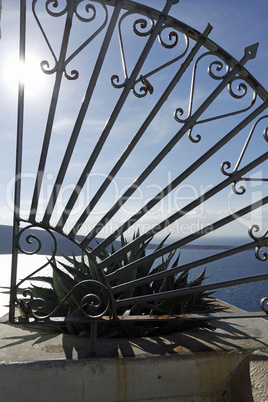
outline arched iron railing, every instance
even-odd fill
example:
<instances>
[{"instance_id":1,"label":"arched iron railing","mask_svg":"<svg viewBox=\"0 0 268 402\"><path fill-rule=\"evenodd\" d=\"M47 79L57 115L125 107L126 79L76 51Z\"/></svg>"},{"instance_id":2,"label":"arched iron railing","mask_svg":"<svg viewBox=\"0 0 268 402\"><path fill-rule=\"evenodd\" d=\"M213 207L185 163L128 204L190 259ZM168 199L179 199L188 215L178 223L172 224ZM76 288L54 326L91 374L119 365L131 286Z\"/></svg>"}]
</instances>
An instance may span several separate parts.
<instances>
[{"instance_id":1,"label":"arched iron railing","mask_svg":"<svg viewBox=\"0 0 268 402\"><path fill-rule=\"evenodd\" d=\"M258 45L246 47L238 61L208 38L212 28L209 24L202 34L168 14L178 0L167 0L162 12L129 0L103 0L29 1L31 7L26 14L26 0L21 0L20 55L22 62L32 41L37 39L40 46L40 61L50 95L42 92L34 110L41 114L36 120L25 102L24 83L19 86L13 249L11 288L10 322L19 322L14 307L19 305L25 313L24 322L97 322L111 318L118 319L123 308L130 309L135 305L153 305L157 302L251 282L268 280L268 273L244 275L242 266L240 278L217 280L194 286L168 288L162 285L171 278L252 249L260 261L267 261L267 254L260 251L267 246L267 231L254 223L254 211L265 211L267 183L267 119L268 93L244 66L256 56ZM62 238L67 239L88 258L88 269L94 266L91 276L76 278L77 283L63 295L57 307L40 314L46 302L37 298L32 288L24 290L24 299L18 292L54 263ZM201 239L222 231L232 232L236 222L248 240L204 257L176 263L170 270L152 268L154 262ZM261 294L263 312L174 315L132 314L128 320L191 319L255 316L267 314L267 298ZM18 252L30 255L39 253L44 245L51 244L51 257L18 280ZM158 234L165 236L166 232L173 232L169 243L149 253L141 253L133 260L127 256L142 248L152 237L154 243L159 243ZM61 308L68 298L78 297L81 315L61 318ZM178 204L178 189L188 191L191 185L199 188L194 194L182 196ZM202 218L196 225L188 225L186 220L198 215L203 207ZM233 200L221 213L210 213L224 201ZM26 192L33 194L22 210L21 200ZM119 236L132 234L140 230L129 243ZM26 38L26 23L29 19L30 34ZM29 248L22 247L23 236ZM42 230L51 240L44 240ZM28 182L30 170L32 187ZM255 184L259 192L253 194Z\"/></svg>"}]
</instances>

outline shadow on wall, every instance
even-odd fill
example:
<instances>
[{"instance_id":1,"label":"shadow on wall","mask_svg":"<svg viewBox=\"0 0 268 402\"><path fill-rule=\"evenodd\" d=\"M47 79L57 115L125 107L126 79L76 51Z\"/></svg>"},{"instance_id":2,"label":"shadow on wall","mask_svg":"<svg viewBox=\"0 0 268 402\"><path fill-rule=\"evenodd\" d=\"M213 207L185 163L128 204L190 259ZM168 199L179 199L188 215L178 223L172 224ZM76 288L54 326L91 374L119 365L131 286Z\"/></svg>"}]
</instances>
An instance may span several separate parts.
<instances>
[{"instance_id":1,"label":"shadow on wall","mask_svg":"<svg viewBox=\"0 0 268 402\"><path fill-rule=\"evenodd\" d=\"M255 345L257 344L259 349L267 348L268 344L244 331L245 327L239 328L240 324L234 324L227 321L217 321L213 323L215 327L215 331L210 331L206 329L200 329L196 328L186 331L159 337L143 338L97 338L92 349L91 338L64 334L43 329L39 330L36 326L31 326L23 325L19 328L15 326L11 325L7 322L8 317L7 315L1 319L2 334L7 333L1 339L0 354L2 349L13 348L21 349L22 345L24 350L37 350L40 359L43 352L51 356L56 354L60 358L72 360L86 359L96 357L104 357L108 358L121 357L132 357L146 355L167 355L179 353L188 354L199 352L211 352L215 350L224 352L233 349L244 350L244 341L254 341ZM16 327L16 331L11 330Z\"/></svg>"}]
</instances>

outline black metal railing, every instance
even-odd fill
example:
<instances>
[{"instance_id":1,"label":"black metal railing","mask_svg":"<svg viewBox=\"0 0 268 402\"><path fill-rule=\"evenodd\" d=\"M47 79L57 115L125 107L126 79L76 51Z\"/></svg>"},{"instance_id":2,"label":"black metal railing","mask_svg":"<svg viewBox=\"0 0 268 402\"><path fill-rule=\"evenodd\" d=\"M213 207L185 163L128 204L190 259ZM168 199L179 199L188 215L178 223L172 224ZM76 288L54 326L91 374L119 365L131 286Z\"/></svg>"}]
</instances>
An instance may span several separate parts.
<instances>
[{"instance_id":1,"label":"black metal railing","mask_svg":"<svg viewBox=\"0 0 268 402\"><path fill-rule=\"evenodd\" d=\"M267 185L267 119L268 93L244 66L256 57L258 45L247 46L237 60L208 38L212 28L209 24L202 34L168 14L178 1L167 0L162 12L135 2L124 0L66 1L64 5L51 1L21 0L20 59L24 61L34 35L26 36L26 26L39 31L41 69L46 77L51 96L40 93L40 109L47 117L39 123L25 106L24 83L19 84L12 275L11 284L10 321L33 323L90 322L94 333L97 324L111 319L128 321L193 320L267 315L267 297L260 295L262 312L210 312L194 311L188 314L171 313L164 316L159 308L157 314L152 313L158 302L171 300L247 283L267 280L267 254L260 251L268 245L267 231L257 225L258 212L262 211L261 224L266 225ZM166 287L168 279L190 274L199 268L251 249L265 269L261 274L241 274L240 278L215 280L211 283ZM49 301L36 296L36 280L51 284L48 290L55 292L57 267L58 251L63 252L60 239L65 239L82 252L82 260L72 260L74 269L87 258L84 268L79 265L79 275L66 266L73 284L66 288L57 304L50 307ZM169 269L162 268L165 260L174 258L173 252L206 237L209 245L212 233L234 233L235 224L247 239L240 244L201 258L193 258L184 263L179 260ZM51 253L44 262L17 280L19 253L29 255L41 253L44 245L42 230L51 240ZM32 164L26 163L34 177L30 190L23 166L23 145L32 135L39 157L34 154ZM159 234L172 233L168 244L150 252L146 251L146 242L159 243ZM61 315L67 302L78 297L77 314ZM122 317L122 312L138 305L146 305L146 312ZM25 191L32 194L26 208L21 209L21 198ZM177 192L189 189L195 194L179 197ZM194 215L197 221L196 225L185 226ZM17 317L16 306L20 308L23 319ZM127 243L123 236L129 236L137 234ZM60 122L64 124L64 132L59 134ZM218 210L224 200L225 206L219 214ZM47 107L43 108L43 99L47 100ZM46 273L51 266L53 273Z\"/></svg>"}]
</instances>

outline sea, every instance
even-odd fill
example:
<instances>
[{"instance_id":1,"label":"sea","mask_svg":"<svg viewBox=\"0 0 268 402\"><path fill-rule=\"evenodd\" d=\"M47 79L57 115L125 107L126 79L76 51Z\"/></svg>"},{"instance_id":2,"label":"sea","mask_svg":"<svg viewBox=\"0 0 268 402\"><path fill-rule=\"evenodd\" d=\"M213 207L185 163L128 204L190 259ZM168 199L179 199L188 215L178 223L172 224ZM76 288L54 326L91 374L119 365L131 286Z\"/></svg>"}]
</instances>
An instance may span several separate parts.
<instances>
[{"instance_id":1,"label":"sea","mask_svg":"<svg viewBox=\"0 0 268 402\"><path fill-rule=\"evenodd\" d=\"M189 273L189 280L194 280L205 268L206 272L206 279L204 283L214 283L263 274L268 274L268 261L260 261L256 258L254 248L241 253L192 269ZM222 288L215 291L214 296L230 304L249 312L260 312L260 300L265 297L268 297L268 280L258 282L250 283L237 286ZM245 243L245 239L231 238L217 238L208 245L201 242L181 248L178 252L180 254L179 265L181 265L204 258L210 255L220 253L237 245ZM46 255L33 255L29 256L22 254L19 257L19 264L18 279L24 277L42 264L46 262ZM1 278L0 287L8 287L10 284L11 262L11 254L0 254L1 268ZM8 312L9 295L0 292L0 317Z\"/></svg>"}]
</instances>

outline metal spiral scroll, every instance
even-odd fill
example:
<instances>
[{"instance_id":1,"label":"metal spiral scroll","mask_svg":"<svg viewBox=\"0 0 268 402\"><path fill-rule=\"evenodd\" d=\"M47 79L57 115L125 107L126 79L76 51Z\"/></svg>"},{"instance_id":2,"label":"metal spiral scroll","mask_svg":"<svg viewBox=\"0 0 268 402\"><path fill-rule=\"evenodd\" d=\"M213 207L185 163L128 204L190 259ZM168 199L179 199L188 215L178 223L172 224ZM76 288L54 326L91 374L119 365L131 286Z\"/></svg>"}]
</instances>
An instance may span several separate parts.
<instances>
[{"instance_id":1,"label":"metal spiral scroll","mask_svg":"<svg viewBox=\"0 0 268 402\"><path fill-rule=\"evenodd\" d=\"M63 305L65 302L76 289L85 285L93 284L99 286L102 291L104 290L107 294L107 299L106 301L98 295L93 293L87 293L82 299L79 306L81 311L85 317L89 319L93 319L100 318L106 314L110 306L110 297L108 288L100 282L94 280L88 279L90 280L85 280L78 283L70 290L53 311L46 315L39 315L34 311L42 312L46 305L46 300L39 298L34 298L33 294L31 289L26 289L23 293L24 298L28 296L31 298L22 300L17 299L17 303L24 314L24 318L33 318L37 321L51 319Z\"/></svg>"},{"instance_id":2,"label":"metal spiral scroll","mask_svg":"<svg viewBox=\"0 0 268 402\"><path fill-rule=\"evenodd\" d=\"M115 74L111 76L111 83L114 88L122 88L125 86L128 79L128 75L126 58L125 54L123 37L122 32L122 23L124 19L136 13L135 11L128 11L121 17L118 26L118 30L120 49L121 49L122 61L124 76L124 81L120 83L119 75ZM133 30L136 35L141 37L145 37L150 35L155 25L154 19L149 16L144 16L146 17L136 19L133 24Z\"/></svg>"},{"instance_id":3,"label":"metal spiral scroll","mask_svg":"<svg viewBox=\"0 0 268 402\"><path fill-rule=\"evenodd\" d=\"M260 302L260 306L263 311L268 315L268 297L264 297L266 298L262 298Z\"/></svg>"},{"instance_id":4,"label":"metal spiral scroll","mask_svg":"<svg viewBox=\"0 0 268 402\"><path fill-rule=\"evenodd\" d=\"M22 294L25 298L29 295L30 299L18 299L17 297L17 303L20 311L23 318L34 318L37 320L41 318L36 314L34 313L33 308L34 310L34 305L36 306L35 309L39 310L39 311L45 308L46 304L45 300L40 298L36 298L34 297L31 289L25 289ZM43 319L47 317L42 317Z\"/></svg>"},{"instance_id":5,"label":"metal spiral scroll","mask_svg":"<svg viewBox=\"0 0 268 402\"><path fill-rule=\"evenodd\" d=\"M24 254L29 255L37 254L42 248L42 242L38 236L36 235L38 234L31 233L27 235L26 234L25 241L28 245L33 247L33 250L27 250L21 246L22 235L27 231L29 231L35 228L44 230L47 234L51 237L53 245L51 249L52 253L51 257L46 264L43 265L41 269L48 265L53 258L55 257L57 248L57 242L55 237L51 230L38 225L39 224L31 224L25 227L19 232L17 240L17 246L19 250L20 251Z\"/></svg>"},{"instance_id":6,"label":"metal spiral scroll","mask_svg":"<svg viewBox=\"0 0 268 402\"><path fill-rule=\"evenodd\" d=\"M179 123L186 123L188 119L192 116L193 102L196 83L197 69L199 62L205 57L210 56L214 56L218 57L216 53L212 52L206 52L199 57L196 61L193 68L192 77L191 87L189 99L189 107L187 117L182 118L185 112L183 108L180 107L175 110L174 115L175 120ZM208 73L210 77L216 80L221 80L227 75L230 70L230 67L227 60L221 61L223 60L216 60L211 62L208 68ZM222 74L219 73L224 69L225 64L225 72ZM213 68L216 70L217 74L213 72Z\"/></svg>"},{"instance_id":7,"label":"metal spiral scroll","mask_svg":"<svg viewBox=\"0 0 268 402\"><path fill-rule=\"evenodd\" d=\"M45 231L50 237L52 239L51 256L45 263L36 269L27 276L18 282L16 286L17 292L22 283L30 279L37 273L43 269L48 266L55 257L57 249L57 243L56 239L54 235L48 228L44 228L34 224L30 224L22 229L18 234L17 243L17 247L20 252L26 255L33 255L38 253L42 248L42 242L36 234L30 233L26 236L24 240L32 249L27 251L21 244L22 236L25 232L30 231L34 228L41 229L45 230ZM31 290L26 289L28 290L23 293L24 296L28 295L32 296L30 300L35 301L39 301L43 307L45 305L45 301L41 299L34 299ZM23 305L27 309L29 309L28 302L26 307L25 303L16 296L16 300L18 304L23 309ZM28 314L26 311L26 315Z\"/></svg>"},{"instance_id":8,"label":"metal spiral scroll","mask_svg":"<svg viewBox=\"0 0 268 402\"><path fill-rule=\"evenodd\" d=\"M211 56L220 57L216 52L206 52L199 57L196 61L193 68L191 87L189 99L189 105L187 117L182 118L185 112L183 108L180 107L175 110L174 115L175 120L179 123L185 124L187 122L192 118L193 110L193 104L197 72L197 67L200 61L205 57ZM230 65L226 59L225 60L221 54L221 60L216 60L210 63L208 69L208 73L211 78L215 80L222 80L226 78L231 69ZM244 79L240 77L235 77L228 83L228 92L233 98L239 100L245 97L248 92L248 85ZM196 125L206 123L212 121L229 117L243 113L249 110L255 103L257 98L257 94L256 90L252 88L253 94L252 100L248 106L244 108L230 112L203 119L193 122L193 126ZM201 139L201 135L197 134L194 138L192 134L193 127L189 128L188 137L194 143L198 143ZM238 82L235 88L234 85L236 81Z\"/></svg>"},{"instance_id":9,"label":"metal spiral scroll","mask_svg":"<svg viewBox=\"0 0 268 402\"><path fill-rule=\"evenodd\" d=\"M79 20L85 22L89 22L95 19L96 15L96 9L95 7L90 0L77 0L75 4L74 5L74 11L76 15ZM66 5L61 9L57 11L53 11L53 8L56 9L60 6L58 0L46 0L45 7L46 10L49 15L53 17L58 17L62 16L67 13L70 6L71 2L70 0L65 0ZM93 15L84 18L80 12L79 7L82 4L84 8L84 12L88 14L92 14ZM95 0L95 3L99 3L99 4L103 5L103 2L100 0ZM39 0L34 0L35 4Z\"/></svg>"},{"instance_id":10,"label":"metal spiral scroll","mask_svg":"<svg viewBox=\"0 0 268 402\"><path fill-rule=\"evenodd\" d=\"M149 81L148 78L184 57L187 52L189 48L189 36L185 33L179 33L184 36L185 42L185 47L181 53L178 56L149 72L144 75L140 75L140 78L136 81L134 85L133 92L136 97L141 98L147 95L148 93L151 94L153 93L154 89L152 85ZM164 31L170 28L168 25L163 27L158 35L159 42L163 47L167 49L171 49L175 48L178 44L179 40L179 36L178 32L173 30L168 33L167 38L170 43L166 42L163 37ZM143 85L137 89L138 84L142 83Z\"/></svg>"},{"instance_id":11,"label":"metal spiral scroll","mask_svg":"<svg viewBox=\"0 0 268 402\"><path fill-rule=\"evenodd\" d=\"M16 296L16 301L23 317L28 318L32 317L37 320L43 320L52 317L60 308L76 289L85 285L93 285L100 288L100 294L104 291L107 295L107 299L106 301L98 295L93 293L87 293L86 289L84 289L86 294L82 299L80 305L81 311L86 318L99 318L106 314L111 304L113 305L109 288L102 283L92 279L91 279L78 282L61 301L53 311L46 315L38 315L37 311L41 312L46 306L46 301L43 299L34 297L33 293L31 289L25 289L22 294L26 299L20 299L17 293ZM20 286L26 281L35 279L34 275L49 265L55 258L57 250L57 241L55 236L49 229L37 224L29 224L20 231L17 240L17 244L18 250L27 255L33 255L38 253L42 248L42 242L36 233L30 232L34 229L41 229L48 233L52 240L51 251L51 255L44 264L36 269L27 276L18 282L16 286L16 294ZM23 239L25 243L31 247L29 251L22 246L22 237L24 234L27 236ZM103 280L105 280L105 276L103 274ZM29 230L30 234L26 234Z\"/></svg>"},{"instance_id":12,"label":"metal spiral scroll","mask_svg":"<svg viewBox=\"0 0 268 402\"><path fill-rule=\"evenodd\" d=\"M71 70L70 74L66 72L66 67L70 62L73 59L102 31L106 25L108 20L108 12L106 6L102 0L95 0L104 10L104 17L103 22L96 31L75 50L69 57L64 60L64 65L63 69L66 79L71 80L76 80L79 76L79 72L76 70ZM50 75L56 73L59 69L61 64L59 59L57 57L42 25L36 11L36 6L39 0L33 0L32 6L33 14L36 20L54 61L54 67L50 68L50 64L47 60L43 60L40 64L43 73ZM75 15L79 21L86 23L91 22L97 18L97 11L95 5L89 0L79 0L73 4L73 15ZM59 8L59 2L56 0L47 0L45 4L46 13L52 17L60 17L68 14L72 1L66 0L66 4L65 7L61 7L58 11L53 11L52 7L56 9ZM84 8L84 14L90 16L83 16L82 12L82 8ZM87 5L83 3L87 1Z\"/></svg>"},{"instance_id":13,"label":"metal spiral scroll","mask_svg":"<svg viewBox=\"0 0 268 402\"><path fill-rule=\"evenodd\" d=\"M133 89L133 93L136 97L141 98L153 93L153 87L147 78L151 76L182 58L187 53L189 46L189 36L184 32L175 31L173 27L165 39L163 37L166 30L171 29L170 25L163 25L158 35L159 44L167 49L173 49L179 44L179 34L184 36L185 44L183 51L177 56L171 60L140 76L135 82ZM129 77L123 39L122 28L122 23L125 18L137 13L137 11L127 11L121 18L118 26L119 34L119 42L121 51L124 76L124 81L120 82L119 75L115 74L111 77L111 83L114 88L121 88L125 87ZM150 35L155 27L155 21L151 16L147 15L142 18L136 19L133 24L133 32L140 37L146 37ZM141 84L141 87L137 86Z\"/></svg>"},{"instance_id":14,"label":"metal spiral scroll","mask_svg":"<svg viewBox=\"0 0 268 402\"><path fill-rule=\"evenodd\" d=\"M268 255L266 252L262 252L260 257L260 251L262 247L268 247L268 239L267 234L268 236L268 230L261 236L259 237L254 235L253 232L259 232L260 229L258 225L253 225L249 230L249 235L253 240L263 243L259 246L256 246L255 250L255 254L256 258L260 261L267 261L268 257Z\"/></svg>"},{"instance_id":15,"label":"metal spiral scroll","mask_svg":"<svg viewBox=\"0 0 268 402\"><path fill-rule=\"evenodd\" d=\"M83 314L88 318L99 318L105 315L107 312L110 305L109 296L107 299L107 304L105 305L99 296L91 293L89 293L83 297L80 304L80 308ZM108 288L103 284L94 280L89 280L87 281L82 281L85 283L93 283L105 290L108 294ZM99 310L102 309L101 313Z\"/></svg>"}]
</instances>

